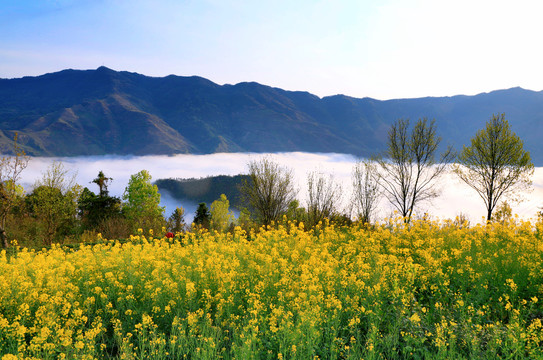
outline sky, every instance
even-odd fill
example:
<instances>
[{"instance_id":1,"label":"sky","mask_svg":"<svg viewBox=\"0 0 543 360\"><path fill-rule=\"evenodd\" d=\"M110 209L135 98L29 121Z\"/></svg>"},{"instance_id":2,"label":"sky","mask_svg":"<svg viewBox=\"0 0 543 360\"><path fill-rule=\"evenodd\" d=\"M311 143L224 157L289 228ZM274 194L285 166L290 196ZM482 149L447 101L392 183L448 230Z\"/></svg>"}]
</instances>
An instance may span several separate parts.
<instances>
[{"instance_id":1,"label":"sky","mask_svg":"<svg viewBox=\"0 0 543 360\"><path fill-rule=\"evenodd\" d=\"M203 155L150 156L131 157L107 156L58 158L33 158L22 173L21 185L30 192L34 184L54 161L61 161L64 167L70 171L68 177L75 175L77 183L97 193L98 187L91 182L101 169L107 177L114 178L108 187L111 195L121 197L132 175L144 169L149 171L153 181L166 178L197 178L214 175L235 175L247 172L247 162L257 161L266 155L281 166L292 170L297 190L297 196L303 207L307 198L307 173L316 171L326 176L332 175L334 181L342 186L341 197L335 201L339 206L339 210L345 212L351 198L352 191L351 178L352 170L358 159L350 155L340 154L321 154L293 152L276 154L226 153ZM430 202L421 203L415 210L415 217L420 216L426 212L432 215L434 219L453 219L460 214L466 215L472 224L483 223L487 212L483 201L472 188L461 182L455 174L447 173L435 186L441 196ZM533 191L515 195L523 198L523 202L517 203L510 202L514 213L527 220L534 219L541 206L540 200L543 196L543 168L537 168L532 178L533 182ZM185 221L192 221L197 207L196 203L175 200L167 193L161 192L161 204L166 207L165 215L169 216L178 205L185 209ZM375 215L380 221L393 214L393 209L386 199L382 199Z\"/></svg>"},{"instance_id":2,"label":"sky","mask_svg":"<svg viewBox=\"0 0 543 360\"><path fill-rule=\"evenodd\" d=\"M0 78L35 76L64 69L94 69L101 66L159 77L171 74L183 76L199 75L221 85L250 81L294 91L308 91L321 97L338 94L385 99L436 96L470 95L518 86L538 91L543 89L543 49L541 45L543 2L519 0L290 0L44 0L0 0Z\"/></svg>"}]
</instances>

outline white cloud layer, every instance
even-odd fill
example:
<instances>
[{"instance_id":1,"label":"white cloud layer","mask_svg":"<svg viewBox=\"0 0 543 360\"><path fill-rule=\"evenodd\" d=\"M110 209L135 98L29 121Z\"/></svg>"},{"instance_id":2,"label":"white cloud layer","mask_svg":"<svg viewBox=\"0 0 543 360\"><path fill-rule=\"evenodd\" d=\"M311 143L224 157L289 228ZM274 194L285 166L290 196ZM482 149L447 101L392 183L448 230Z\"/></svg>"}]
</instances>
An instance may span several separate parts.
<instances>
[{"instance_id":1,"label":"white cloud layer","mask_svg":"<svg viewBox=\"0 0 543 360\"><path fill-rule=\"evenodd\" d=\"M91 183L100 170L113 179L109 188L111 195L121 196L128 183L130 176L144 169L149 171L154 180L165 178L196 178L214 175L235 175L246 172L248 161L259 159L263 156L270 156L274 161L292 169L299 189L298 197L303 204L306 197L306 177L308 172L317 170L326 174L333 174L335 180L341 183L343 188L343 198L338 200L345 206L348 202L351 192L351 171L357 159L351 155L339 154L321 154L293 152L289 153L270 154L224 153L205 155L189 155L126 157L110 156L59 158L32 158L27 169L23 172L21 183L28 192L35 182L53 161L61 161L67 169L76 174L77 183L97 192L96 185ZM430 203L421 204L417 212L421 214L427 212L440 219L453 218L460 213L467 214L473 222L481 222L485 214L484 203L477 193L459 180L455 175L447 174L439 184L441 196ZM543 168L536 168L533 178L534 188L531 193L525 195L526 201L512 206L514 213L526 219L534 217L542 205L543 195ZM167 194L162 194L162 205L166 205L166 215L170 214L179 204L186 209L186 221L191 221L196 209L196 204L187 202L181 203ZM382 199L378 215L382 218L391 214L392 209L386 201Z\"/></svg>"}]
</instances>

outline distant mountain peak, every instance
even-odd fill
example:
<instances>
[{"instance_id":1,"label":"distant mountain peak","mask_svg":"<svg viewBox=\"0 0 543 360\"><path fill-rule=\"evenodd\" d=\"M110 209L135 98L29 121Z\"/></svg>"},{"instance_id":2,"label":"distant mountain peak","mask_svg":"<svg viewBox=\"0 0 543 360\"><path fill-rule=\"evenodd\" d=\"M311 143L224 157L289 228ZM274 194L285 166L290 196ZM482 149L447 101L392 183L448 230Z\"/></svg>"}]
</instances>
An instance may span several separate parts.
<instances>
[{"instance_id":1,"label":"distant mountain peak","mask_svg":"<svg viewBox=\"0 0 543 360\"><path fill-rule=\"evenodd\" d=\"M505 113L515 132L521 137L536 163L543 163L543 150L539 144L543 133L543 92L536 92L518 87L471 96L433 97L381 101L370 98L356 98L344 95L320 97L303 91L290 91L253 82L243 82L233 85L219 85L200 76L181 76L151 77L127 71L115 71L103 65L94 70L66 70L35 77L0 80L0 151L9 153L12 134L18 131L21 144L30 155L65 156L113 154L129 155L226 152L278 152L293 151L346 153L369 157L385 149L389 125L400 118L435 118L444 143L450 143L460 148L479 130L494 113Z\"/></svg>"}]
</instances>

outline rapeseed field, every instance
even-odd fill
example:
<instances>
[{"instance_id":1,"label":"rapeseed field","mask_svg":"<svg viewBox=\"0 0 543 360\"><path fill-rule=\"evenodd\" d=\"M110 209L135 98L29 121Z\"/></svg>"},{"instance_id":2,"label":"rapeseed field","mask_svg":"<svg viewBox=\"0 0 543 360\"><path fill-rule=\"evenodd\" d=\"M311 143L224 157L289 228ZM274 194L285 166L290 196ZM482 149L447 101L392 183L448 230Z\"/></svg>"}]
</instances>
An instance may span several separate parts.
<instances>
[{"instance_id":1,"label":"rapeseed field","mask_svg":"<svg viewBox=\"0 0 543 360\"><path fill-rule=\"evenodd\" d=\"M5 359L410 359L510 359L543 358L543 225L520 221L463 228L450 222L415 222L407 226L400 220L392 220L368 229L362 225L340 228L327 224L311 229L289 223L247 234L238 227L231 233L190 232L176 235L173 239L141 233L124 242L100 239L100 243L71 249L57 246L39 251L24 249L0 254L0 358Z\"/></svg>"}]
</instances>

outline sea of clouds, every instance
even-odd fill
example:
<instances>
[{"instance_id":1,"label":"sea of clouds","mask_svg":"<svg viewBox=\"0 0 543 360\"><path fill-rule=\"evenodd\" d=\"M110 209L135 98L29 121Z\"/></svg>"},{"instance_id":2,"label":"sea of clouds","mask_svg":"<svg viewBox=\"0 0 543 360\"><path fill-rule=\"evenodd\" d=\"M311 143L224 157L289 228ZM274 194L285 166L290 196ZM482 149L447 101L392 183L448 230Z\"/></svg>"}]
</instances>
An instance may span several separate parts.
<instances>
[{"instance_id":1,"label":"sea of clouds","mask_svg":"<svg viewBox=\"0 0 543 360\"><path fill-rule=\"evenodd\" d=\"M298 196L303 206L307 195L306 179L309 172L316 171L332 175L342 186L342 198L337 200L345 209L348 205L352 191L351 176L353 167L359 159L351 155L339 154L322 154L296 152L272 154L238 153L222 153L206 155L142 156L102 156L55 158L36 157L31 159L28 166L22 174L21 183L27 191L31 191L34 184L54 161L60 161L69 172L75 175L77 183L97 193L98 187L91 182L101 170L107 177L113 178L108 188L111 195L121 197L128 183L130 176L144 169L149 171L154 180L166 178L198 178L213 175L235 175L247 172L247 162L267 156L282 165L292 169L298 188ZM475 191L465 184L455 174L445 174L437 185L441 195L430 203L422 203L417 210L418 215L426 212L439 219L453 218L460 213L466 214L473 223L481 222L486 213L483 201ZM513 212L525 219L533 218L543 205L543 168L536 168L533 178L533 190L529 193L522 194L526 200L518 204L512 204ZM174 200L168 193L161 193L161 204L166 207L166 215L170 215L177 205L185 208L186 220L191 222L198 204L190 202ZM386 200L382 200L377 214L379 218L388 217L394 210Z\"/></svg>"}]
</instances>

